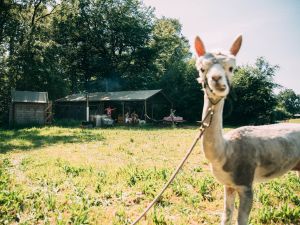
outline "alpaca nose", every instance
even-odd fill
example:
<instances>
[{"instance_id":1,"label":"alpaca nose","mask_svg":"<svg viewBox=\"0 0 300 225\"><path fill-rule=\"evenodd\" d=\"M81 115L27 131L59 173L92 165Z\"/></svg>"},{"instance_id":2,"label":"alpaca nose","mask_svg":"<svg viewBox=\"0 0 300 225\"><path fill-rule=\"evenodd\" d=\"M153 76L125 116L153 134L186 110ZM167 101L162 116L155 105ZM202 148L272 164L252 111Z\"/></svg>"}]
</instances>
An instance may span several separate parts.
<instances>
[{"instance_id":1,"label":"alpaca nose","mask_svg":"<svg viewBox=\"0 0 300 225\"><path fill-rule=\"evenodd\" d=\"M223 77L220 75L216 75L211 78L216 82L217 82Z\"/></svg>"}]
</instances>

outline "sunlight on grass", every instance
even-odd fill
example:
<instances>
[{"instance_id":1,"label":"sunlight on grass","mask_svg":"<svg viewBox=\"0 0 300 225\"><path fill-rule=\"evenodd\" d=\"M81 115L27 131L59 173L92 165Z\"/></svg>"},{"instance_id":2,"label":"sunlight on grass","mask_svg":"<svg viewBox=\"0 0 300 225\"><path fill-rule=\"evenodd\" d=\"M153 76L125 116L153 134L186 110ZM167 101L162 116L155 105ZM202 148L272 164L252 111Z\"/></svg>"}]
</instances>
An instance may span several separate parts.
<instances>
[{"instance_id":1,"label":"sunlight on grass","mask_svg":"<svg viewBox=\"0 0 300 225\"><path fill-rule=\"evenodd\" d=\"M291 123L300 123L300 118L296 119L289 119L288 122Z\"/></svg>"},{"instance_id":2,"label":"sunlight on grass","mask_svg":"<svg viewBox=\"0 0 300 225\"><path fill-rule=\"evenodd\" d=\"M158 192L169 177L185 153L198 131L196 127L174 129L170 128L157 129L153 128L116 128L83 130L76 128L45 127L6 131L0 131L1 147L4 154L0 154L0 191L1 223L46 224L129 224L147 205ZM210 172L208 162L204 159L199 143L183 169L155 207L141 224L218 224L223 206L223 187L217 183ZM300 182L293 172L268 183L255 186L255 200L253 210L251 214L251 224L296 224L300 219Z\"/></svg>"},{"instance_id":3,"label":"sunlight on grass","mask_svg":"<svg viewBox=\"0 0 300 225\"><path fill-rule=\"evenodd\" d=\"M8 141L5 143L9 146L13 146L12 145L16 148L32 148L34 146L32 142L28 140L24 139L13 139Z\"/></svg>"}]
</instances>

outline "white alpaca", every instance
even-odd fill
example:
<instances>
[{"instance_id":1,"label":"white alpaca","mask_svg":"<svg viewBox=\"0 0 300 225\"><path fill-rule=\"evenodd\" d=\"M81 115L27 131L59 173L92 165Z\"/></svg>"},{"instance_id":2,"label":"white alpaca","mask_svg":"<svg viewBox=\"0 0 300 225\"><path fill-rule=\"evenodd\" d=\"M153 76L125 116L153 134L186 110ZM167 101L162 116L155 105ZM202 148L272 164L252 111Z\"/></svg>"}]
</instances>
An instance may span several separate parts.
<instances>
[{"instance_id":1,"label":"white alpaca","mask_svg":"<svg viewBox=\"0 0 300 225\"><path fill-rule=\"evenodd\" d=\"M231 224L232 216L234 206L235 192L239 195L238 225L247 225L249 214L252 207L253 195L252 185L254 181L262 181L279 176L291 170L295 170L300 171L300 124L283 124L260 126L248 126L235 129L223 136L222 131L222 115L225 97L229 94L231 77L235 66L235 58L241 46L242 38L240 35L235 41L232 46L229 54L215 53L206 53L203 43L199 37L196 38L195 44L196 51L199 57L196 62L196 66L199 71L199 76L198 80L202 85L205 93L204 98L203 118L213 107L214 113L210 127L205 130L202 141L203 149L205 156L210 162L213 173L217 180L225 186L224 212L222 222L223 225Z\"/></svg>"}]
</instances>

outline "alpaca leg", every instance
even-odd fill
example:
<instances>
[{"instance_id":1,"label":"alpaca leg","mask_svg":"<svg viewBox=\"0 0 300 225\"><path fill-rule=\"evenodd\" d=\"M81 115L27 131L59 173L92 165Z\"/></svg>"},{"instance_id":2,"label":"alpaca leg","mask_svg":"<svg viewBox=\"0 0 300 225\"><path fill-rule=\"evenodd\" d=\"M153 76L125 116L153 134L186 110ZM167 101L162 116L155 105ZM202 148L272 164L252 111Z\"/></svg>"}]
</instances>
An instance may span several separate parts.
<instances>
[{"instance_id":1,"label":"alpaca leg","mask_svg":"<svg viewBox=\"0 0 300 225\"><path fill-rule=\"evenodd\" d=\"M240 188L237 190L239 195L240 201L238 215L238 225L247 225L250 212L252 207L253 197L253 192L252 187L248 187L244 186L245 187Z\"/></svg>"},{"instance_id":2,"label":"alpaca leg","mask_svg":"<svg viewBox=\"0 0 300 225\"><path fill-rule=\"evenodd\" d=\"M232 188L227 186L224 186L224 211L221 225L230 225L232 220L232 216L234 208L235 194L235 189Z\"/></svg>"}]
</instances>

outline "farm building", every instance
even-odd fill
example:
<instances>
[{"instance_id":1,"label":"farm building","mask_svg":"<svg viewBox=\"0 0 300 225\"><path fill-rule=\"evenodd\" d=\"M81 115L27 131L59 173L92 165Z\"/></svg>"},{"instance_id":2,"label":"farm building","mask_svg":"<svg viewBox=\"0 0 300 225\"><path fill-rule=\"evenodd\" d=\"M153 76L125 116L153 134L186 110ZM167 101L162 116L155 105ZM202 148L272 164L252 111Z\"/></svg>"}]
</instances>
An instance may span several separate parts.
<instances>
[{"instance_id":1,"label":"farm building","mask_svg":"<svg viewBox=\"0 0 300 225\"><path fill-rule=\"evenodd\" d=\"M43 125L51 123L52 117L52 103L48 99L48 92L42 92L20 91L11 91L11 101L9 117L9 121L11 126L17 125L34 124Z\"/></svg>"},{"instance_id":2,"label":"farm building","mask_svg":"<svg viewBox=\"0 0 300 225\"><path fill-rule=\"evenodd\" d=\"M130 91L108 92L97 92L86 94L75 94L64 97L55 101L55 116L59 119L70 119L85 120L87 113L86 108L88 103L89 109L89 116L106 114L105 110L109 107L113 109L112 114L112 118L118 122L123 124L125 117L124 119L126 113L136 113L140 119L146 119L145 115L152 119L160 119L169 113L172 107L172 103L164 93L160 90L142 90L138 91Z\"/></svg>"}]
</instances>

